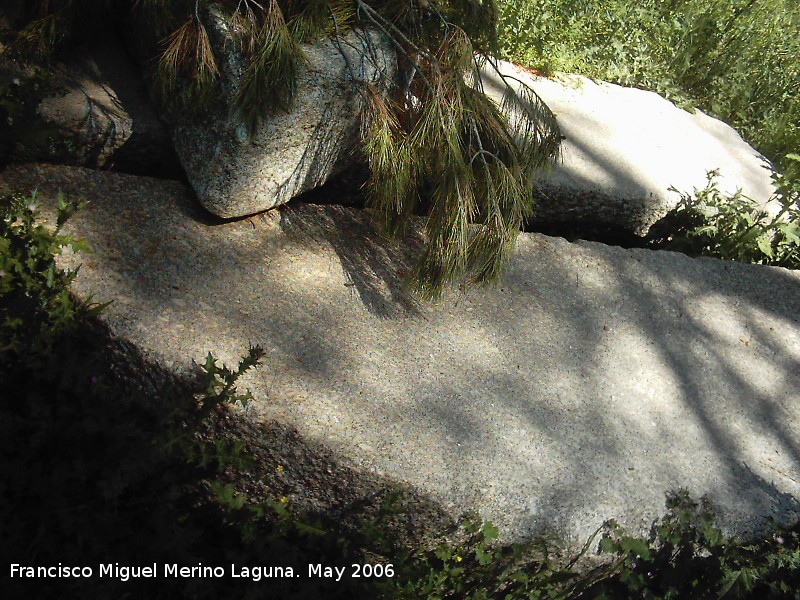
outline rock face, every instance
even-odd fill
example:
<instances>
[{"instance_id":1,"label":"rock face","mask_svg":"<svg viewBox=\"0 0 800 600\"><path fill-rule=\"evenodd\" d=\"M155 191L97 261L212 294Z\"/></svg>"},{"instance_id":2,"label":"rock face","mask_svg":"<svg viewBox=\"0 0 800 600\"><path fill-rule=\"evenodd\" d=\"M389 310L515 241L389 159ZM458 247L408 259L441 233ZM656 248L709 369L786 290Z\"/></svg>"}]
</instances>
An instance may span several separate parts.
<instances>
[{"instance_id":1,"label":"rock face","mask_svg":"<svg viewBox=\"0 0 800 600\"><path fill-rule=\"evenodd\" d=\"M693 114L679 108L655 93L569 75L557 80L534 76L520 67L500 61L500 70L527 83L555 113L565 137L562 147L562 160L541 181L537 220L611 224L640 235L676 205L681 196L669 187L688 193L705 186L707 170L720 170L719 189L730 194L741 188L745 194L762 204L766 203L773 191L768 162L743 140L732 127L699 111ZM485 91L495 99L501 99L505 85L491 68L484 67Z\"/></svg>"},{"instance_id":2,"label":"rock face","mask_svg":"<svg viewBox=\"0 0 800 600\"><path fill-rule=\"evenodd\" d=\"M68 223L68 232L85 237L96 252L86 257L63 256L70 266L85 261L73 288L81 298L92 292L96 301L115 300L102 315L114 334L169 370L180 373L212 350L230 366L252 342L268 350L264 366L240 382L255 394L246 415L254 424L277 421L331 450L345 465L417 488L453 513L475 509L499 524L506 538L521 538L550 528L580 546L605 519L615 518L631 529L646 532L650 521L664 513L665 493L685 486L695 496L709 494L726 529L746 534L765 525L766 516L792 523L800 514L800 272L589 243L574 244L536 234L522 234L501 287L451 294L439 303L418 305L400 293L398 275L407 248L387 245L372 229L364 210L303 205L212 226L181 183L64 167L23 165L0 172L0 188L38 188L44 204L59 191L88 198L91 204Z\"/></svg>"},{"instance_id":3,"label":"rock face","mask_svg":"<svg viewBox=\"0 0 800 600\"><path fill-rule=\"evenodd\" d=\"M254 136L250 137L243 119L235 104L242 72L242 58L231 41L227 22L223 16L212 11L210 15L211 40L221 65L223 99L199 119L172 111L167 118L172 121L174 146L200 202L211 212L222 217L238 217L259 212L287 202L301 193L324 183L328 177L346 166L358 131L359 101L352 87L353 80L374 83L385 89L390 85L396 69L396 57L390 42L376 32L353 31L337 44L330 40L304 46L307 61L299 73L294 105L290 113L279 113L260 125Z\"/></svg>"},{"instance_id":4,"label":"rock face","mask_svg":"<svg viewBox=\"0 0 800 600\"><path fill-rule=\"evenodd\" d=\"M167 132L151 105L138 70L115 38L108 36L91 42L73 52L69 57L50 68L45 84L50 91L35 110L45 135L24 137L11 151L11 158L19 160L44 160L94 168L111 169L155 176L181 178L182 172Z\"/></svg>"}]
</instances>

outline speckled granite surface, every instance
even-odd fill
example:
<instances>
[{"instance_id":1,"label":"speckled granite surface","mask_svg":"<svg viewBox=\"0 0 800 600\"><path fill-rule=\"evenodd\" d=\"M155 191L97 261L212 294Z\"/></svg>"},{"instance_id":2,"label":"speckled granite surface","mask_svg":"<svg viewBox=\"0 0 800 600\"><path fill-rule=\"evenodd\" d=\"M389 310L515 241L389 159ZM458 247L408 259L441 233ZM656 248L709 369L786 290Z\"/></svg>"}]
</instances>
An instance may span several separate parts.
<instances>
[{"instance_id":1,"label":"speckled granite surface","mask_svg":"<svg viewBox=\"0 0 800 600\"><path fill-rule=\"evenodd\" d=\"M114 301L103 316L115 334L137 345L148 356L178 373L210 351L232 364L251 341L268 349L264 366L245 381L257 399L246 416L254 422L277 420L329 449L349 465L424 491L453 513L475 509L501 525L507 538L519 538L551 528L579 544L605 519L616 518L633 529L643 529L664 511L665 492L686 486L694 495L707 494L719 505L723 525L745 533L763 524L766 516L793 522L800 512L800 273L643 250L627 250L524 233L501 287L464 293L454 291L435 304L418 304L397 289L412 248L387 245L369 225L367 213L346 207L297 205L236 222L211 220L181 183L46 165L15 165L0 173L0 187L38 188L44 205L60 190L92 201L68 226L89 241L96 253L78 258L65 256L65 264L84 263L74 290Z\"/></svg>"}]
</instances>

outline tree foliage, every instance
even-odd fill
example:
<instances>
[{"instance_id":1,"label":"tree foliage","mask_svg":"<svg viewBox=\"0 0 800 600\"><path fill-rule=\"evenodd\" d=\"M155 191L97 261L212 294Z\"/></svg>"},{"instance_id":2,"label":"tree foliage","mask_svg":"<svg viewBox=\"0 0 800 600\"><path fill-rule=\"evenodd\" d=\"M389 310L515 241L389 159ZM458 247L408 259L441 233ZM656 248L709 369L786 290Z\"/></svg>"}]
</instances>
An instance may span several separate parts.
<instances>
[{"instance_id":1,"label":"tree foliage","mask_svg":"<svg viewBox=\"0 0 800 600\"><path fill-rule=\"evenodd\" d=\"M387 96L368 84L352 84L362 103L362 146L371 170L368 192L371 204L389 235L401 235L414 214L426 214L428 243L412 275L411 286L429 298L438 295L447 284L467 277L476 282L496 280L524 221L534 208L534 182L538 172L557 156L561 136L554 116L530 88L510 85L501 110L483 93L480 68L496 69L497 11L495 0L183 0L129 0L120 4L97 0L43 0L30 9L11 46L19 52L47 57L85 28L84 14L98 15L111 8L145 12L160 39L159 78L167 94L181 88L200 104L211 98L221 75L208 29L209 9L224 11L246 62L236 102L252 132L269 114L291 108L305 42L324 35L338 39L353 28L381 29L397 49L399 72L394 89Z\"/></svg>"}]
</instances>

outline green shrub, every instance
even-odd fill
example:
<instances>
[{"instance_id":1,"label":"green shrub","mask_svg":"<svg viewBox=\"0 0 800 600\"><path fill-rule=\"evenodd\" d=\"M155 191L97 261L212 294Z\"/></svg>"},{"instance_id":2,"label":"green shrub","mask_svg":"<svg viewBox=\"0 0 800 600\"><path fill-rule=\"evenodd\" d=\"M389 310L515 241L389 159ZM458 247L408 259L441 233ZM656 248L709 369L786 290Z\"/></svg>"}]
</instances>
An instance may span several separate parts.
<instances>
[{"instance_id":1,"label":"green shrub","mask_svg":"<svg viewBox=\"0 0 800 600\"><path fill-rule=\"evenodd\" d=\"M719 191L715 179L718 174L715 170L708 173L706 187L689 194L672 189L682 195L678 206L651 230L651 246L674 250L694 255L706 255L728 260L787 267L795 269L800 267L800 159L798 155L787 155L786 160L786 174L774 173L773 178L776 188L772 201L780 207L776 214L771 214L751 199L738 192L732 196ZM668 232L660 237L659 230Z\"/></svg>"},{"instance_id":2,"label":"green shrub","mask_svg":"<svg viewBox=\"0 0 800 600\"><path fill-rule=\"evenodd\" d=\"M606 568L612 573L590 588L589 597L612 598L662 598L666 599L695 598L795 598L800 582L800 540L797 531L776 531L758 542L746 543L725 536L715 525L711 505L707 500L693 501L684 489L667 498L667 515L656 524L649 539L630 537L612 521L600 544L602 552L616 556L616 563Z\"/></svg>"},{"instance_id":3,"label":"green shrub","mask_svg":"<svg viewBox=\"0 0 800 600\"><path fill-rule=\"evenodd\" d=\"M91 315L103 307L88 300L76 304L70 294L69 285L77 274L77 270L65 272L58 268L55 258L67 246L77 251L87 249L85 244L61 233L62 224L80 207L80 202L66 201L59 196L55 229L51 229L39 218L36 193L30 195L13 194L0 197L0 356L31 357L47 354L58 339L75 330L81 319Z\"/></svg>"},{"instance_id":4,"label":"green shrub","mask_svg":"<svg viewBox=\"0 0 800 600\"><path fill-rule=\"evenodd\" d=\"M403 599L471 598L476 599L501 598L505 600L546 598L551 599L575 597L586 581L574 569L576 563L588 550L592 540L575 556L566 559L563 553L553 552L557 545L540 537L532 542L502 546L496 542L500 531L490 523L473 517L463 520L460 531L461 542L455 543L442 543L433 550L413 555L397 567L400 575L389 597Z\"/></svg>"}]
</instances>

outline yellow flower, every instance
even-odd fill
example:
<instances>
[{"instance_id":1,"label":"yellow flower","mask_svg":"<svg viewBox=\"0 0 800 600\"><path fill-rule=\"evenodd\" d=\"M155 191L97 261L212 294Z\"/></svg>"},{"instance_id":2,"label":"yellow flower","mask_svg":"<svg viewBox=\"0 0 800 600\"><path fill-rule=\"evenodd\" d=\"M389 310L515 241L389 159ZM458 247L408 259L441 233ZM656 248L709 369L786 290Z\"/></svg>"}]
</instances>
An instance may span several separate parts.
<instances>
[{"instance_id":1,"label":"yellow flower","mask_svg":"<svg viewBox=\"0 0 800 600\"><path fill-rule=\"evenodd\" d=\"M462 557L459 555L456 556L456 561L458 562L462 562Z\"/></svg>"},{"instance_id":2,"label":"yellow flower","mask_svg":"<svg viewBox=\"0 0 800 600\"><path fill-rule=\"evenodd\" d=\"M288 502L288 497L284 496L280 498L280 503L285 504L289 503Z\"/></svg>"},{"instance_id":3,"label":"yellow flower","mask_svg":"<svg viewBox=\"0 0 800 600\"><path fill-rule=\"evenodd\" d=\"M282 465L278 465L277 468L278 473L283 473L285 469Z\"/></svg>"}]
</instances>

